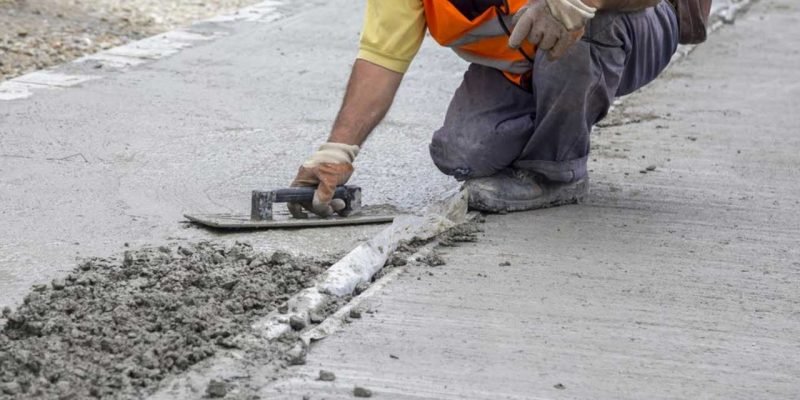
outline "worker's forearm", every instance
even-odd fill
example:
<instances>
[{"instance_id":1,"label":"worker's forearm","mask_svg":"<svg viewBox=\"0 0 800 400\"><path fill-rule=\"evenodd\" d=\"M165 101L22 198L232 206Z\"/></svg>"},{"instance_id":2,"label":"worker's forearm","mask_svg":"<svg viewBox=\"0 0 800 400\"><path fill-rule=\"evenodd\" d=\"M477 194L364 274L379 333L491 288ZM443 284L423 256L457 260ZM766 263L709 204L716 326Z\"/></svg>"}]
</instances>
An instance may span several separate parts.
<instances>
[{"instance_id":1,"label":"worker's forearm","mask_svg":"<svg viewBox=\"0 0 800 400\"><path fill-rule=\"evenodd\" d=\"M627 12L637 11L640 10L658 5L663 0L582 0L583 3L599 10L605 10Z\"/></svg>"},{"instance_id":2,"label":"worker's forearm","mask_svg":"<svg viewBox=\"0 0 800 400\"><path fill-rule=\"evenodd\" d=\"M372 131L381 121L389 110L402 79L403 75L364 60L358 59L355 63L351 74L343 103L335 122L328 141L361 146Z\"/></svg>"}]
</instances>

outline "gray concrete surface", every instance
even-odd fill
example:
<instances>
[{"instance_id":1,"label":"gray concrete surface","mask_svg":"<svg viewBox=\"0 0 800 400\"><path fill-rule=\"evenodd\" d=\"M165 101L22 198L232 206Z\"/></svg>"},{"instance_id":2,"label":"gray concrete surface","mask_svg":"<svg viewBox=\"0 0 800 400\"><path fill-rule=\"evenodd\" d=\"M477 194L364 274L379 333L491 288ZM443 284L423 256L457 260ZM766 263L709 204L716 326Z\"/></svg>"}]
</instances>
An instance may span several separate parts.
<instances>
[{"instance_id":1,"label":"gray concrete surface","mask_svg":"<svg viewBox=\"0 0 800 400\"><path fill-rule=\"evenodd\" d=\"M351 399L354 385L370 388L379 399L796 399L800 390L800 297L800 184L797 101L800 97L799 49L789 45L800 33L800 7L790 0L763 0L649 88L634 95L597 132L594 146L592 199L589 204L487 218L482 241L446 250L444 267L411 270L363 305L370 313L312 347L305 366L292 369L279 381L262 389L263 398ZM336 382L316 381L320 368L336 373Z\"/></svg>"},{"instance_id":2,"label":"gray concrete surface","mask_svg":"<svg viewBox=\"0 0 800 400\"><path fill-rule=\"evenodd\" d=\"M308 4L301 8L280 5L280 15L264 21L223 21L193 26L189 31L220 36L169 57L134 67L123 73L94 69L92 64L63 66L65 72L103 77L61 90L38 91L30 98L0 102L0 242L0 307L18 303L31 284L46 282L74 266L75 257L118 255L126 242L133 247L170 241L197 240L248 240L258 248L321 253L344 253L378 232L381 226L220 235L180 225L184 212L224 212L249 210L249 190L286 186L299 164L325 138L338 106L356 50L364 4L338 0ZM365 204L389 203L412 211L455 186L435 171L426 150L430 135L440 122L450 95L458 83L465 64L450 53L425 45L389 117L362 152L352 183L364 186Z\"/></svg>"}]
</instances>

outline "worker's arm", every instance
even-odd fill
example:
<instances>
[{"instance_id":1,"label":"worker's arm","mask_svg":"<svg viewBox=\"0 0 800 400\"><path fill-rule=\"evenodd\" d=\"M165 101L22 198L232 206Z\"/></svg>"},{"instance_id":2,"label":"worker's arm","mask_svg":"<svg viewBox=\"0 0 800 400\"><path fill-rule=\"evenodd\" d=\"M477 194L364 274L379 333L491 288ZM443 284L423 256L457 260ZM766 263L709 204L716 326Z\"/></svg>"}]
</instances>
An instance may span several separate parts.
<instances>
[{"instance_id":1,"label":"worker's arm","mask_svg":"<svg viewBox=\"0 0 800 400\"><path fill-rule=\"evenodd\" d=\"M327 143L323 144L300 168L291 186L296 187L308 186L317 188L312 202L307 204L289 203L287 208L295 218L307 218L306 210L323 217L327 217L344 209L344 201L332 199L337 186L346 184L354 170L352 164L364 141L385 116L390 107L404 75L365 60L357 59L353 67L341 108L336 119Z\"/></svg>"},{"instance_id":2,"label":"worker's arm","mask_svg":"<svg viewBox=\"0 0 800 400\"><path fill-rule=\"evenodd\" d=\"M325 218L345 207L343 202L332 199L336 186L345 184L353 172L353 162L366 138L385 116L392 103L401 81L423 41L426 27L422 0L367 0L365 20L361 36L358 56L351 73L343 102L328 139L300 168L292 186L317 187L313 201L307 204L289 203L289 211L297 218L307 217L305 209Z\"/></svg>"},{"instance_id":3,"label":"worker's arm","mask_svg":"<svg viewBox=\"0 0 800 400\"><path fill-rule=\"evenodd\" d=\"M401 82L403 74L358 58L353 67L341 108L336 119L327 143L323 144L300 168L291 186L295 187L310 186L318 188L311 204L289 203L287 208L295 218L307 218L306 209L320 216L326 217L344 209L345 205L341 200L332 200L336 187L347 183L354 170L352 164L364 141L385 116L391 105Z\"/></svg>"},{"instance_id":4,"label":"worker's arm","mask_svg":"<svg viewBox=\"0 0 800 400\"><path fill-rule=\"evenodd\" d=\"M357 59L353 67L343 102L328 140L330 142L361 146L372 131L381 121L389 110L402 79L403 74L361 59Z\"/></svg>"},{"instance_id":5,"label":"worker's arm","mask_svg":"<svg viewBox=\"0 0 800 400\"><path fill-rule=\"evenodd\" d=\"M388 112L404 74L408 69L423 41L426 28L424 8L421 0L367 0L363 27L360 40L358 55L350 77L344 100L329 137L329 142L362 145L368 136Z\"/></svg>"}]
</instances>

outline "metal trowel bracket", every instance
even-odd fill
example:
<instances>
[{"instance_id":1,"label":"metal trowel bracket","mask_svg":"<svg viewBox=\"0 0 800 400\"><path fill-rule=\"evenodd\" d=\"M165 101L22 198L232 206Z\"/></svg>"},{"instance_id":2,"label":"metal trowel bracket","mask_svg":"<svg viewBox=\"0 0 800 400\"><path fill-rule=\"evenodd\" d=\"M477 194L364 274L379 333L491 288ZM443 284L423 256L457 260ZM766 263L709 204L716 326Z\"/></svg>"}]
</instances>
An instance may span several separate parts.
<instances>
[{"instance_id":1,"label":"metal trowel bracket","mask_svg":"<svg viewBox=\"0 0 800 400\"><path fill-rule=\"evenodd\" d=\"M286 203L290 202L305 203L310 203L313 199L316 188L292 188L267 191L253 191L251 205L251 220L256 221L268 221L273 220L273 205L276 203ZM342 199L345 203L345 208L338 214L344 217L357 214L361 209L361 188L357 186L338 186L333 197L335 199Z\"/></svg>"}]
</instances>

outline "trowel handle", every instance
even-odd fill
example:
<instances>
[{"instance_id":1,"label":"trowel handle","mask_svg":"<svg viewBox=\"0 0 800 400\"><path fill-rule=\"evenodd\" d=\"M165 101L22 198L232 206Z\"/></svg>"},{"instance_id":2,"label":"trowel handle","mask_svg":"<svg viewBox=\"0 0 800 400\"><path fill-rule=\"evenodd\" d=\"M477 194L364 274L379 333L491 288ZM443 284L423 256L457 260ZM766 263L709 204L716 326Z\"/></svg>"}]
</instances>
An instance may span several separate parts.
<instances>
[{"instance_id":1,"label":"trowel handle","mask_svg":"<svg viewBox=\"0 0 800 400\"><path fill-rule=\"evenodd\" d=\"M291 188L275 190L275 197L274 202L278 203L295 202L301 203L302 202L312 202L316 188L310 187L298 187L296 188ZM349 197L345 186L338 186L335 192L333 198L336 198L345 200Z\"/></svg>"},{"instance_id":2,"label":"trowel handle","mask_svg":"<svg viewBox=\"0 0 800 400\"><path fill-rule=\"evenodd\" d=\"M251 220L257 221L272 220L273 216L273 204L291 202L308 203L312 202L316 188L310 187L299 187L297 188L292 188L269 191L253 191L251 202ZM347 216L359 212L361 208L361 188L357 186L350 185L346 186L338 186L334 194L334 198L343 200L346 207L336 212L340 216Z\"/></svg>"}]
</instances>

